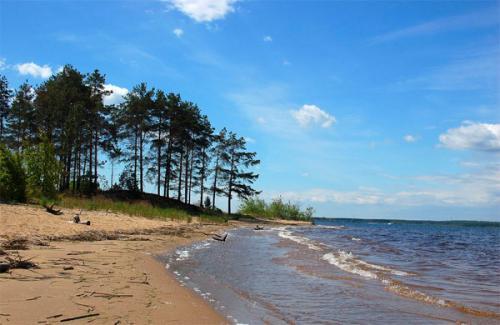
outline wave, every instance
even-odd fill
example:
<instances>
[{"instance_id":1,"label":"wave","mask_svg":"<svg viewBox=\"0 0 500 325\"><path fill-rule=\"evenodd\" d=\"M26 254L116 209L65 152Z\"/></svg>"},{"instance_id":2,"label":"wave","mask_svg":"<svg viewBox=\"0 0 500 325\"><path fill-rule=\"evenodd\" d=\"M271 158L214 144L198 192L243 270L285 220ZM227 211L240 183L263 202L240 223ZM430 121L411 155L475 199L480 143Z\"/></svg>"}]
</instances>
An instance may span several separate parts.
<instances>
[{"instance_id":1,"label":"wave","mask_svg":"<svg viewBox=\"0 0 500 325\"><path fill-rule=\"evenodd\" d=\"M347 228L344 226L340 226L324 225L316 225L315 228L326 229L330 229L341 230Z\"/></svg>"},{"instance_id":2,"label":"wave","mask_svg":"<svg viewBox=\"0 0 500 325\"><path fill-rule=\"evenodd\" d=\"M368 270L363 269L357 266L357 261L353 259L352 254L340 250L336 256L334 253L328 253L323 255L322 259L330 263L331 264L336 266L344 271L362 276L368 278L376 279L379 277L375 273Z\"/></svg>"},{"instance_id":3,"label":"wave","mask_svg":"<svg viewBox=\"0 0 500 325\"><path fill-rule=\"evenodd\" d=\"M313 241L307 238L300 236L293 235L291 231L286 230L282 230L278 233L279 237L287 239L306 246L310 249L318 251L322 250L322 248L314 244Z\"/></svg>"}]
</instances>

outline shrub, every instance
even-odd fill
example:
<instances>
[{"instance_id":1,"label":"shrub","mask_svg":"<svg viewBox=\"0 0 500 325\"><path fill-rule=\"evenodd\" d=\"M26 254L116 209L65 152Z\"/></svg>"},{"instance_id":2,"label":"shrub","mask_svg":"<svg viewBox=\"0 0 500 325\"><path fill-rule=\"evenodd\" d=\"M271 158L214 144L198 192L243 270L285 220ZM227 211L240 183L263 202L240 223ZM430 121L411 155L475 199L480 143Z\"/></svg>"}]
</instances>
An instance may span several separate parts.
<instances>
[{"instance_id":1,"label":"shrub","mask_svg":"<svg viewBox=\"0 0 500 325\"><path fill-rule=\"evenodd\" d=\"M313 217L314 211L313 207L308 207L303 212L298 204L289 202L284 202L281 197L273 199L271 203L267 204L264 200L254 197L243 201L240 207L240 213L259 217L263 217L277 219L300 220L308 221Z\"/></svg>"},{"instance_id":2,"label":"shrub","mask_svg":"<svg viewBox=\"0 0 500 325\"><path fill-rule=\"evenodd\" d=\"M45 139L39 145L28 148L25 154L25 161L27 169L27 175L28 191L30 196L33 197L49 200L55 200L57 197L58 186L62 169L61 165L56 157L53 145Z\"/></svg>"},{"instance_id":3,"label":"shrub","mask_svg":"<svg viewBox=\"0 0 500 325\"><path fill-rule=\"evenodd\" d=\"M0 200L5 201L26 202L26 174L23 165L22 159L20 155L16 153L13 153L2 144L0 144Z\"/></svg>"}]
</instances>

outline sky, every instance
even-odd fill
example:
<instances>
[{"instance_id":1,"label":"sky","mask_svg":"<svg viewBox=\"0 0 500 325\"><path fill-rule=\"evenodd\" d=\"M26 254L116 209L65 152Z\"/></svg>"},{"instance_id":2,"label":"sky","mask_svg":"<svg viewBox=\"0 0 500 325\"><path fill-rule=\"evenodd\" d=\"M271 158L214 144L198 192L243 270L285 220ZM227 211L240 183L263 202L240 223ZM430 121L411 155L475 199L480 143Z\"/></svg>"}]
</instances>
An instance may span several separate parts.
<instances>
[{"instance_id":1,"label":"sky","mask_svg":"<svg viewBox=\"0 0 500 325\"><path fill-rule=\"evenodd\" d=\"M261 163L257 171L261 175L255 186L267 200L280 196L304 206L313 206L320 217L371 218L500 220L500 1L281 1L189 0L151 1L2 1L0 5L0 71L15 89L25 80L39 85L68 62L84 73L98 69L106 74L107 87L115 92L106 99L106 103L119 103L123 94L143 80L151 87L180 93L183 98L198 104L217 130L226 127L247 139L249 149L257 152ZM108 165L101 171L109 179Z\"/></svg>"}]
</instances>

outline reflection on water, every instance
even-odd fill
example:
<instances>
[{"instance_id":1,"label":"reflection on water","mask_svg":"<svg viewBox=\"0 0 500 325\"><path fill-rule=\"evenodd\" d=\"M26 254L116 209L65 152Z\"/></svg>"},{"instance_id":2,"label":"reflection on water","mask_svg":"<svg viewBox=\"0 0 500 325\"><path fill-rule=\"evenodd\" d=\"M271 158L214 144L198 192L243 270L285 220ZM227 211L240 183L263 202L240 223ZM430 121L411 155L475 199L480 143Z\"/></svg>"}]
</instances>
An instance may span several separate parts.
<instances>
[{"instance_id":1,"label":"reflection on water","mask_svg":"<svg viewBox=\"0 0 500 325\"><path fill-rule=\"evenodd\" d=\"M232 232L225 243L207 241L177 250L174 254L162 257L181 283L192 288L235 323L259 324L264 323L299 323L304 324L333 323L440 323L457 322L493 324L500 322L500 262L498 257L500 250L500 228L496 225L481 227L474 225L337 220L320 222L319 226L276 228L260 231L239 229Z\"/></svg>"}]
</instances>

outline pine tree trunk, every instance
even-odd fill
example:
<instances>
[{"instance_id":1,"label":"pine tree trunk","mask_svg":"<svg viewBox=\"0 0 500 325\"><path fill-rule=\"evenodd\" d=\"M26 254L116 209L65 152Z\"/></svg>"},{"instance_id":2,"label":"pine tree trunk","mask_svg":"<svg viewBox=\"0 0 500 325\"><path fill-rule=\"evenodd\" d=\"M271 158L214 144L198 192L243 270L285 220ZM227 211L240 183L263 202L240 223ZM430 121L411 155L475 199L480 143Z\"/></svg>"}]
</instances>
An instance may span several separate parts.
<instances>
[{"instance_id":1,"label":"pine tree trunk","mask_svg":"<svg viewBox=\"0 0 500 325\"><path fill-rule=\"evenodd\" d=\"M90 134L90 138L89 157L89 176L89 180L87 180L91 183L93 182L93 178L92 174L93 168L93 132L91 129Z\"/></svg>"},{"instance_id":2,"label":"pine tree trunk","mask_svg":"<svg viewBox=\"0 0 500 325\"><path fill-rule=\"evenodd\" d=\"M159 124L158 132L157 155L157 195L160 196L161 178L161 121L162 121L160 117Z\"/></svg>"},{"instance_id":3,"label":"pine tree trunk","mask_svg":"<svg viewBox=\"0 0 500 325\"><path fill-rule=\"evenodd\" d=\"M189 183L189 160L190 152L191 151L187 150L185 158L185 174L184 197L184 203L188 203L188 199Z\"/></svg>"},{"instance_id":4,"label":"pine tree trunk","mask_svg":"<svg viewBox=\"0 0 500 325\"><path fill-rule=\"evenodd\" d=\"M78 173L77 183L76 187L77 191L80 191L80 187L81 173L81 147L82 149L81 140L81 136L80 139L78 150L78 170L77 175Z\"/></svg>"},{"instance_id":5,"label":"pine tree trunk","mask_svg":"<svg viewBox=\"0 0 500 325\"><path fill-rule=\"evenodd\" d=\"M181 201L182 183L182 179L183 165L182 167L183 161L183 152L181 151L180 161L179 172L178 189L178 201Z\"/></svg>"},{"instance_id":6,"label":"pine tree trunk","mask_svg":"<svg viewBox=\"0 0 500 325\"><path fill-rule=\"evenodd\" d=\"M98 179L98 139L99 135L98 134L98 130L96 130L95 135L95 142L94 147L95 145L94 153L95 157L94 164L94 179L95 189L97 189Z\"/></svg>"},{"instance_id":7,"label":"pine tree trunk","mask_svg":"<svg viewBox=\"0 0 500 325\"><path fill-rule=\"evenodd\" d=\"M140 137L140 145L139 149L140 155L139 161L140 165L140 192L142 193L144 192L143 187L143 139L143 134L141 130Z\"/></svg>"},{"instance_id":8,"label":"pine tree trunk","mask_svg":"<svg viewBox=\"0 0 500 325\"><path fill-rule=\"evenodd\" d=\"M205 169L205 152L203 148L202 153L202 165L200 181L200 207L203 208L203 201L204 187Z\"/></svg>"},{"instance_id":9,"label":"pine tree trunk","mask_svg":"<svg viewBox=\"0 0 500 325\"><path fill-rule=\"evenodd\" d=\"M134 187L137 188L137 183L138 185L137 178L137 153L138 139L138 135L137 128L135 133L134 152Z\"/></svg>"},{"instance_id":10,"label":"pine tree trunk","mask_svg":"<svg viewBox=\"0 0 500 325\"><path fill-rule=\"evenodd\" d=\"M219 165L218 167L219 161L219 157L217 157L216 164L215 163L214 180L212 190L213 194L212 192L213 199L212 197L212 206L215 210L215 206L217 183L218 171Z\"/></svg>"},{"instance_id":11,"label":"pine tree trunk","mask_svg":"<svg viewBox=\"0 0 500 325\"><path fill-rule=\"evenodd\" d=\"M191 204L192 185L193 171L193 154L191 154L191 159L189 173L189 184L188 197L189 195L188 203Z\"/></svg>"},{"instance_id":12,"label":"pine tree trunk","mask_svg":"<svg viewBox=\"0 0 500 325\"><path fill-rule=\"evenodd\" d=\"M170 187L171 167L171 139L169 136L169 139L167 147L167 158L165 170L165 175L164 194L168 199L170 196Z\"/></svg>"}]
</instances>

